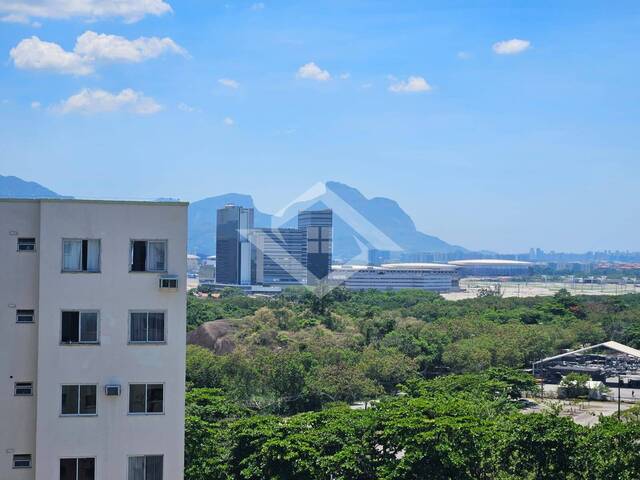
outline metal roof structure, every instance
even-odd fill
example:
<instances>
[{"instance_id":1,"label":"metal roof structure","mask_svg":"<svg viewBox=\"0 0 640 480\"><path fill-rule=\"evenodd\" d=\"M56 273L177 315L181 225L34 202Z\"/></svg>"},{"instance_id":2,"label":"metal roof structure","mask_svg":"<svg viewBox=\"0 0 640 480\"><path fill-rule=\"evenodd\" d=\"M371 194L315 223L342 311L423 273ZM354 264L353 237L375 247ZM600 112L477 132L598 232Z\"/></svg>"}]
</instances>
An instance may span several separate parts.
<instances>
[{"instance_id":1,"label":"metal roof structure","mask_svg":"<svg viewBox=\"0 0 640 480\"><path fill-rule=\"evenodd\" d=\"M534 365L537 364L553 360L598 348L607 348L640 359L640 350L638 350L614 341L609 341L586 347L569 352L545 358L534 362Z\"/></svg>"},{"instance_id":2,"label":"metal roof structure","mask_svg":"<svg viewBox=\"0 0 640 480\"><path fill-rule=\"evenodd\" d=\"M497 267L516 266L531 266L534 264L531 262L514 260L500 259L472 259L470 260L458 260L447 262L451 265L461 266L493 266Z\"/></svg>"}]
</instances>

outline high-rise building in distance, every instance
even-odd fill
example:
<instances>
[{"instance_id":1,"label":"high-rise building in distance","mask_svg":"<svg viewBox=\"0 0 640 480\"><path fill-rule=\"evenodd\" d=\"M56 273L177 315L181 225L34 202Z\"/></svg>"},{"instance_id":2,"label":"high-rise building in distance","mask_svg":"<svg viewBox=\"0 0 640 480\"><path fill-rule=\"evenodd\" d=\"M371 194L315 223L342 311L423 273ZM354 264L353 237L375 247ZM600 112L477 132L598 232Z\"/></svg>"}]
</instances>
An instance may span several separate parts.
<instances>
[{"instance_id":1,"label":"high-rise building in distance","mask_svg":"<svg viewBox=\"0 0 640 480\"><path fill-rule=\"evenodd\" d=\"M256 283L266 285L303 285L307 283L307 271L306 267L307 259L306 249L307 245L306 233L302 230L290 228L259 228L252 231L251 235L256 268Z\"/></svg>"},{"instance_id":2,"label":"high-rise building in distance","mask_svg":"<svg viewBox=\"0 0 640 480\"><path fill-rule=\"evenodd\" d=\"M307 239L307 283L311 285L327 278L331 271L332 255L333 214L331 209L323 209L321 210L306 210L298 212L298 229L306 233Z\"/></svg>"},{"instance_id":3,"label":"high-rise building in distance","mask_svg":"<svg viewBox=\"0 0 640 480\"><path fill-rule=\"evenodd\" d=\"M187 204L178 202L138 202L53 199L49 200L0 200L0 357L0 479L5 480L125 480L178 480L183 479L186 293Z\"/></svg>"},{"instance_id":4,"label":"high-rise building in distance","mask_svg":"<svg viewBox=\"0 0 640 480\"><path fill-rule=\"evenodd\" d=\"M248 236L254 225L254 209L241 207L230 204L217 211L216 252L216 283L232 285L251 285L255 277L255 266L252 260L252 249Z\"/></svg>"}]
</instances>

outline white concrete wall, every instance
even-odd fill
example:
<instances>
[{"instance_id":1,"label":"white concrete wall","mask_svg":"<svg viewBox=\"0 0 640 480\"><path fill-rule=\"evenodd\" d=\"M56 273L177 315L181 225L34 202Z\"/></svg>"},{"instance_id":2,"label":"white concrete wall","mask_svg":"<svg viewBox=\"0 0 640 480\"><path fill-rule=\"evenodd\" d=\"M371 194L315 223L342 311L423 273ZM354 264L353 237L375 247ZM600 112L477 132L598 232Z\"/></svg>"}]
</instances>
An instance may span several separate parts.
<instances>
[{"instance_id":1,"label":"white concrete wall","mask_svg":"<svg viewBox=\"0 0 640 480\"><path fill-rule=\"evenodd\" d=\"M34 201L0 201L0 419L0 480L25 480L35 478L33 469L16 470L12 469L13 453L35 455L36 406L36 397L14 397L14 381L32 381L37 392L36 374L38 321L33 324L16 324L16 309L35 309L38 316L38 264L39 248L34 252L17 252L17 238L22 237L39 237L39 203Z\"/></svg>"},{"instance_id":2,"label":"white concrete wall","mask_svg":"<svg viewBox=\"0 0 640 480\"><path fill-rule=\"evenodd\" d=\"M178 204L122 203L122 202L41 201L40 203L25 201L21 211L17 211L16 203L0 201L1 261L28 262L26 253L18 256L10 250L7 231L30 228L38 234L38 253L30 255L34 263L39 260L39 269L32 265L16 277L13 273L0 280L0 304L3 319L0 372L5 373L0 393L4 399L0 413L0 453L15 447L16 453L34 453L35 467L32 471L4 470L12 461L6 453L0 467L0 480L35 478L38 480L51 480L58 477L59 459L65 457L96 457L96 480L126 479L127 455L164 454L164 479L183 479L187 206ZM129 273L129 245L131 239L168 239L168 273L180 277L178 291L161 291L157 285L160 273ZM60 345L61 311L66 309L95 309L100 311L100 345L77 346ZM101 273L62 273L62 238L99 238L101 241ZM33 443L33 405L27 406L30 399L11 396L11 402L27 400L21 407L26 411L15 414L3 405L7 398L7 387L13 389L13 380L9 387L6 370L14 371L16 375L34 374L37 351L36 391L37 421L35 426L35 450L33 452L18 452L18 442L29 443L29 439L18 438L15 426L32 434L27 435ZM166 312L167 342L161 345L128 345L128 314L130 310L164 310ZM60 417L62 383L98 383L97 417ZM164 415L128 415L128 383L165 383ZM6 307L10 303L27 302L39 293L37 325L15 325L15 310L12 312ZM123 387L121 397L105 397L103 385L116 383ZM17 296L18 284L30 282L30 294L23 299L9 299ZM30 219L26 226L9 227L9 224ZM11 330L19 327L26 331L21 334ZM18 372L17 362L26 370ZM21 348L18 339L30 348Z\"/></svg>"}]
</instances>

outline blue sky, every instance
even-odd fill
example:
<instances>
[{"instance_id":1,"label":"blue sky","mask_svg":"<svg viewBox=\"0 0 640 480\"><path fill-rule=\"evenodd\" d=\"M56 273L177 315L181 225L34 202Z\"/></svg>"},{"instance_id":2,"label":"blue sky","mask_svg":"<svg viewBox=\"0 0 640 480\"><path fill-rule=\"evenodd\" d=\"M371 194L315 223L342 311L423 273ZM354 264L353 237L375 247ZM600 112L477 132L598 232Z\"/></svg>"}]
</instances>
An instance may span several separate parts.
<instances>
[{"instance_id":1,"label":"blue sky","mask_svg":"<svg viewBox=\"0 0 640 480\"><path fill-rule=\"evenodd\" d=\"M0 173L34 180L58 192L77 196L150 198L172 196L192 201L227 192L251 193L260 209L274 212L318 181L338 180L360 189L367 196L385 196L397 200L423 231L469 248L513 252L535 247L560 250L621 249L639 250L640 106L640 6L635 2L520 1L348 1L294 2L130 0L130 11L115 10L117 0L0 1L0 49L5 55L0 67Z\"/></svg>"}]
</instances>

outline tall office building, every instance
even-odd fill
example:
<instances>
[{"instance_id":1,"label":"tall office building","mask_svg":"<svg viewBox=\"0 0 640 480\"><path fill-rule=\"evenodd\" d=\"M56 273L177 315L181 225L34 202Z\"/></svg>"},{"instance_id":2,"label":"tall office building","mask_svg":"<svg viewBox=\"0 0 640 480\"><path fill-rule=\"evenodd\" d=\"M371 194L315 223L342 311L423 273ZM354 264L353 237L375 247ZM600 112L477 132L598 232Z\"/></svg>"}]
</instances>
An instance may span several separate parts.
<instances>
[{"instance_id":1,"label":"tall office building","mask_svg":"<svg viewBox=\"0 0 640 480\"><path fill-rule=\"evenodd\" d=\"M0 366L0 480L171 480L183 478L186 291L187 204L176 202L126 202L49 199L45 200L0 200Z\"/></svg>"},{"instance_id":2,"label":"tall office building","mask_svg":"<svg viewBox=\"0 0 640 480\"><path fill-rule=\"evenodd\" d=\"M332 254L333 215L331 208L321 210L306 210L298 212L298 229L306 233L307 239L307 269L308 273L307 284L313 284L320 280L326 279L331 270Z\"/></svg>"},{"instance_id":3,"label":"tall office building","mask_svg":"<svg viewBox=\"0 0 640 480\"><path fill-rule=\"evenodd\" d=\"M230 204L217 211L216 254L216 283L232 285L250 285L255 277L255 267L252 261L252 249L248 236L254 225L254 208L245 208Z\"/></svg>"},{"instance_id":4,"label":"tall office building","mask_svg":"<svg viewBox=\"0 0 640 480\"><path fill-rule=\"evenodd\" d=\"M307 239L305 231L289 228L261 228L253 230L251 234L256 268L256 283L267 285L303 285L307 283L306 256Z\"/></svg>"}]
</instances>

